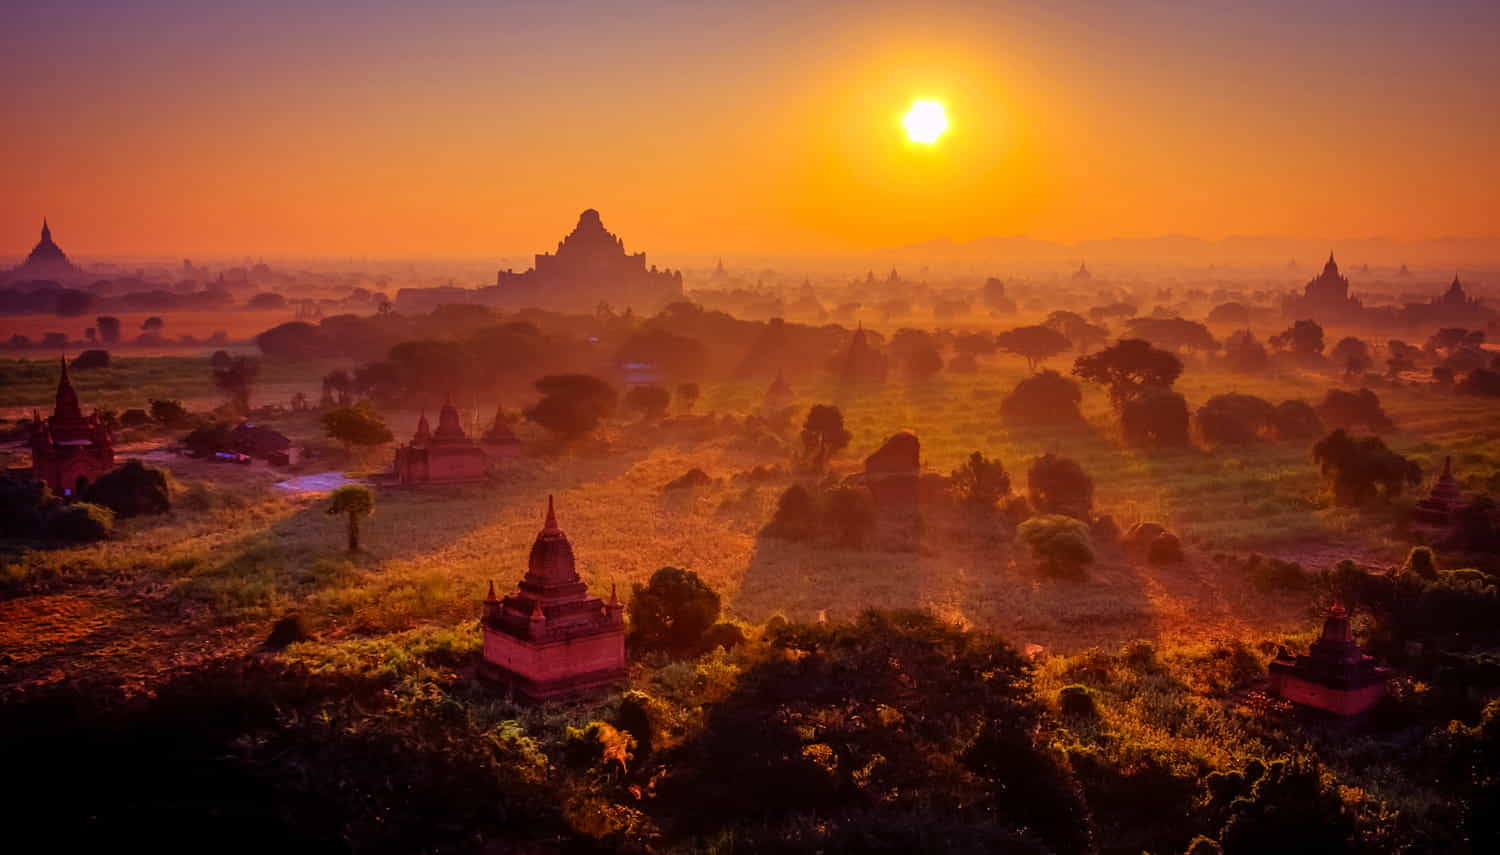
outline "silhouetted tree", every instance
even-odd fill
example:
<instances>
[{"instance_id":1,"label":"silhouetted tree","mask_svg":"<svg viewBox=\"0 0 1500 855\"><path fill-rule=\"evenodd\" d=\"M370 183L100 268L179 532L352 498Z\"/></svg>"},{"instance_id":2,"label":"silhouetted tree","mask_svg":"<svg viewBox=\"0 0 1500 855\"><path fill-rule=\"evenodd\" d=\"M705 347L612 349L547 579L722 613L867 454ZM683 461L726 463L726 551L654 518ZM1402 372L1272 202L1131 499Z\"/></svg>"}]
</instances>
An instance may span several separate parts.
<instances>
[{"instance_id":1,"label":"silhouetted tree","mask_svg":"<svg viewBox=\"0 0 1500 855\"><path fill-rule=\"evenodd\" d=\"M1390 450L1379 437L1351 437L1341 428L1334 431L1313 446L1313 461L1318 464L1338 503L1342 505L1360 505L1377 496L1388 497L1399 496L1405 486L1420 484L1421 471L1417 464Z\"/></svg>"},{"instance_id":2,"label":"silhouetted tree","mask_svg":"<svg viewBox=\"0 0 1500 855\"><path fill-rule=\"evenodd\" d=\"M544 396L534 405L523 411L525 418L563 437L577 437L594 430L603 419L613 415L618 405L616 391L604 381L590 375L570 374L566 375L549 375L535 382L536 390Z\"/></svg>"},{"instance_id":3,"label":"silhouetted tree","mask_svg":"<svg viewBox=\"0 0 1500 855\"><path fill-rule=\"evenodd\" d=\"M1001 402L1000 410L1003 421L1011 426L1063 426L1084 424L1084 419L1079 409L1082 393L1078 383L1052 370L1045 370L1021 380Z\"/></svg>"},{"instance_id":4,"label":"silhouetted tree","mask_svg":"<svg viewBox=\"0 0 1500 855\"><path fill-rule=\"evenodd\" d=\"M344 406L324 412L320 419L326 435L346 445L373 446L393 441L393 435L384 420L366 401L350 406Z\"/></svg>"},{"instance_id":5,"label":"silhouetted tree","mask_svg":"<svg viewBox=\"0 0 1500 855\"><path fill-rule=\"evenodd\" d=\"M1158 347L1174 350L1212 351L1218 349L1219 344L1207 327L1201 323L1176 317L1148 317L1129 319L1125 325L1132 339L1142 339Z\"/></svg>"},{"instance_id":6,"label":"silhouetted tree","mask_svg":"<svg viewBox=\"0 0 1500 855\"><path fill-rule=\"evenodd\" d=\"M1028 471L1028 497L1033 508L1040 514L1061 514L1085 521L1089 520L1092 514L1093 482L1076 461L1049 453L1035 459Z\"/></svg>"},{"instance_id":7,"label":"silhouetted tree","mask_svg":"<svg viewBox=\"0 0 1500 855\"><path fill-rule=\"evenodd\" d=\"M1050 514L1035 516L1023 522L1016 530L1017 539L1029 547L1043 568L1054 575L1074 576L1094 560L1088 524L1071 516Z\"/></svg>"},{"instance_id":8,"label":"silhouetted tree","mask_svg":"<svg viewBox=\"0 0 1500 855\"><path fill-rule=\"evenodd\" d=\"M1056 330L1066 338L1078 352L1085 353L1107 340L1109 333L1105 327L1090 322L1082 316L1074 312L1063 310L1052 311L1043 324Z\"/></svg>"},{"instance_id":9,"label":"silhouetted tree","mask_svg":"<svg viewBox=\"0 0 1500 855\"><path fill-rule=\"evenodd\" d=\"M1324 349L1324 334L1321 325L1312 320L1298 320L1288 329L1270 339L1271 346L1281 351L1288 351L1299 357L1310 358L1321 355Z\"/></svg>"},{"instance_id":10,"label":"silhouetted tree","mask_svg":"<svg viewBox=\"0 0 1500 855\"><path fill-rule=\"evenodd\" d=\"M1334 427L1346 428L1364 425L1377 433L1393 429L1394 425L1381 406L1378 396L1370 389L1362 388L1356 392L1339 389L1330 389L1315 410L1324 424Z\"/></svg>"},{"instance_id":11,"label":"silhouetted tree","mask_svg":"<svg viewBox=\"0 0 1500 855\"><path fill-rule=\"evenodd\" d=\"M171 493L166 471L145 464L138 459L130 459L117 469L100 477L86 489L82 497L84 501L108 508L120 518L167 513L171 507Z\"/></svg>"},{"instance_id":12,"label":"silhouetted tree","mask_svg":"<svg viewBox=\"0 0 1500 855\"><path fill-rule=\"evenodd\" d=\"M1319 767L1307 762L1276 761L1271 763L1251 787L1248 794L1235 799L1228 807L1228 818L1220 835L1224 855L1262 855L1275 852L1339 855L1356 851L1353 844L1355 825L1335 785L1325 779Z\"/></svg>"},{"instance_id":13,"label":"silhouetted tree","mask_svg":"<svg viewBox=\"0 0 1500 855\"><path fill-rule=\"evenodd\" d=\"M250 413L250 394L259 373L259 361L250 357L235 357L227 367L213 371L213 379L216 387L228 397L232 406L242 415Z\"/></svg>"},{"instance_id":14,"label":"silhouetted tree","mask_svg":"<svg viewBox=\"0 0 1500 855\"><path fill-rule=\"evenodd\" d=\"M1164 387L1145 387L1124 403L1120 410L1121 431L1126 445L1139 448L1159 448L1180 447L1188 445L1189 409L1184 396Z\"/></svg>"},{"instance_id":15,"label":"silhouetted tree","mask_svg":"<svg viewBox=\"0 0 1500 855\"><path fill-rule=\"evenodd\" d=\"M1276 409L1271 403L1254 396L1232 393L1211 398L1196 412L1194 419L1200 436L1211 444L1248 444L1263 438L1271 432Z\"/></svg>"},{"instance_id":16,"label":"silhouetted tree","mask_svg":"<svg viewBox=\"0 0 1500 855\"><path fill-rule=\"evenodd\" d=\"M691 411L700 397L701 393L700 386L696 383L685 383L677 385L676 394L676 398L682 410L685 412Z\"/></svg>"},{"instance_id":17,"label":"silhouetted tree","mask_svg":"<svg viewBox=\"0 0 1500 855\"><path fill-rule=\"evenodd\" d=\"M1270 363L1270 356L1265 346L1260 343L1249 330L1243 330L1232 334L1224 342L1224 363L1229 370L1244 373L1258 373L1266 370Z\"/></svg>"},{"instance_id":18,"label":"silhouetted tree","mask_svg":"<svg viewBox=\"0 0 1500 855\"><path fill-rule=\"evenodd\" d=\"M702 652L705 634L717 622L721 607L720 597L696 573L672 567L664 567L655 571L646 585L634 584L627 610L629 621L628 642L633 650L640 652L662 652L677 656L695 655Z\"/></svg>"},{"instance_id":19,"label":"silhouetted tree","mask_svg":"<svg viewBox=\"0 0 1500 855\"><path fill-rule=\"evenodd\" d=\"M1040 325L1020 327L999 333L995 337L995 344L999 351L1020 356L1026 360L1029 370L1034 372L1038 364L1067 350L1070 344L1067 338L1061 333L1049 327Z\"/></svg>"},{"instance_id":20,"label":"silhouetted tree","mask_svg":"<svg viewBox=\"0 0 1500 855\"><path fill-rule=\"evenodd\" d=\"M1276 406L1272 419L1272 427L1275 438L1281 441L1311 439L1323 434L1324 426L1315 409L1308 403L1298 400L1287 400Z\"/></svg>"},{"instance_id":21,"label":"silhouetted tree","mask_svg":"<svg viewBox=\"0 0 1500 855\"><path fill-rule=\"evenodd\" d=\"M1369 370L1373 363L1368 345L1360 339L1351 336L1341 339L1330 352L1329 356L1335 366L1342 369L1346 378L1358 376Z\"/></svg>"},{"instance_id":22,"label":"silhouetted tree","mask_svg":"<svg viewBox=\"0 0 1500 855\"><path fill-rule=\"evenodd\" d=\"M330 516L347 516L347 544L349 553L357 553L360 548L359 520L372 514L375 506L374 493L368 488L361 485L345 485L337 489L331 494L330 503L325 513Z\"/></svg>"},{"instance_id":23,"label":"silhouetted tree","mask_svg":"<svg viewBox=\"0 0 1500 855\"><path fill-rule=\"evenodd\" d=\"M1113 346L1075 360L1073 373L1084 380L1105 386L1115 407L1122 408L1125 403L1148 387L1170 387L1181 374L1183 367L1177 356L1139 339L1123 339Z\"/></svg>"},{"instance_id":24,"label":"silhouetted tree","mask_svg":"<svg viewBox=\"0 0 1500 855\"><path fill-rule=\"evenodd\" d=\"M953 471L951 475L952 486L964 503L979 507L991 508L1011 491L1011 479L1000 461L986 459L982 452L974 451L962 466Z\"/></svg>"},{"instance_id":25,"label":"silhouetted tree","mask_svg":"<svg viewBox=\"0 0 1500 855\"><path fill-rule=\"evenodd\" d=\"M98 316L96 320L99 338L105 345L119 344L121 332L121 323L119 318L111 316Z\"/></svg>"},{"instance_id":26,"label":"silhouetted tree","mask_svg":"<svg viewBox=\"0 0 1500 855\"><path fill-rule=\"evenodd\" d=\"M852 433L845 429L842 412L834 405L814 405L808 413L801 432L802 460L803 464L815 470L822 470L834 454L846 448L852 438Z\"/></svg>"}]
</instances>

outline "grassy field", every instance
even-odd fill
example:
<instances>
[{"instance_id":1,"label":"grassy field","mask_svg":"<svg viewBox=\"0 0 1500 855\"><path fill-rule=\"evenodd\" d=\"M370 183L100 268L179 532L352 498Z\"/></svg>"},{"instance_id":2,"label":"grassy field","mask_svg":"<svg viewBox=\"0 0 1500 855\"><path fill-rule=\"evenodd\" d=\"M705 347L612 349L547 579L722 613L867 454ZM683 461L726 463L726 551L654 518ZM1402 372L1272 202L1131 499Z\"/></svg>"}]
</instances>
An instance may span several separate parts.
<instances>
[{"instance_id":1,"label":"grassy field","mask_svg":"<svg viewBox=\"0 0 1500 855\"><path fill-rule=\"evenodd\" d=\"M1306 597L1267 596L1210 560L1215 553L1260 551L1295 558L1316 570L1350 555L1374 563L1398 561L1408 545L1380 512L1363 514L1330 507L1305 447L1293 445L1155 455L1121 448L1114 437L1104 393L1090 388L1084 404L1093 429L1078 434L1009 430L996 418L999 400L1024 371L1018 360L999 359L980 374L845 396L827 382L793 383L802 406L827 401L843 407L855 439L836 465L849 472L892 431L916 430L927 469L945 473L976 449L1004 462L1020 489L1031 458L1050 450L1079 459L1097 483L1096 505L1123 526L1152 519L1179 531L1189 546L1189 562L1166 568L1142 567L1107 549L1082 582L1047 579L1007 541L976 536L954 517L931 513L915 551L817 549L758 536L785 481L750 489L730 482L734 474L774 460L734 450L727 437L700 444L616 423L570 454L547 453L547 439L522 424L533 451L483 486L380 492L377 514L367 523L366 552L352 561L341 553L341 523L322 514L323 497L289 494L272 486L285 473L182 461L168 464L184 488L176 510L164 518L127 521L115 540L94 546L11 553L2 560L8 578L88 580L96 584L48 589L99 604L121 627L100 627L96 638L107 647L138 624L141 610L258 637L274 619L294 610L310 618L326 645L472 621L488 579L504 587L519 579L548 494L556 494L561 522L572 538L582 574L597 592L618 584L622 594L663 565L693 569L724 595L731 616L756 623L778 613L799 619L850 617L864 607L919 607L1026 642L1065 652L1137 638L1180 640L1297 631L1309 620ZM1494 478L1500 455L1493 403L1406 388L1380 391L1400 430L1388 440L1430 472L1450 452L1471 489ZM127 406L159 389L208 391L204 360L120 360L120 368L79 378L86 403ZM1180 387L1193 404L1228 389L1281 398L1319 398L1329 381L1309 376L1258 379L1198 374L1190 369ZM698 410L725 413L752 410L764 389L759 382L708 386ZM4 625L23 626L57 604L25 596L0 604ZM717 486L666 497L660 487L694 466L720 480ZM5 388L7 404L35 403L52 381L42 377ZM300 366L301 381L268 363L271 381L312 383L319 372ZM299 440L317 438L313 422L305 417L284 427ZM417 413L388 414L403 439ZM376 450L362 471L383 467L389 451ZM43 644L31 665L57 653Z\"/></svg>"}]
</instances>

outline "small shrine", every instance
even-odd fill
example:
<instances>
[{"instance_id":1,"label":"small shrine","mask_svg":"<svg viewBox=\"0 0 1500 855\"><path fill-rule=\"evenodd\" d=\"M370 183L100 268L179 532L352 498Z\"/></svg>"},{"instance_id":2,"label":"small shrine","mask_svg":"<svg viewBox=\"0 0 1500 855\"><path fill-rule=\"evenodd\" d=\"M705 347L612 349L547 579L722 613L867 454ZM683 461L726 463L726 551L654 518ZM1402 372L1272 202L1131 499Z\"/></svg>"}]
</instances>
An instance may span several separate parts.
<instances>
[{"instance_id":1,"label":"small shrine","mask_svg":"<svg viewBox=\"0 0 1500 855\"><path fill-rule=\"evenodd\" d=\"M488 454L493 457L509 457L520 456L522 449L522 445L520 440L505 420L503 408L497 405L495 416L491 427L481 440Z\"/></svg>"},{"instance_id":2,"label":"small shrine","mask_svg":"<svg viewBox=\"0 0 1500 855\"><path fill-rule=\"evenodd\" d=\"M463 431L457 409L450 403L446 403L440 412L439 425L436 431L432 431L424 412L419 421L418 426L411 441L397 448L393 474L402 486L426 484L457 483L482 480L489 476L489 462L485 452Z\"/></svg>"},{"instance_id":3,"label":"small shrine","mask_svg":"<svg viewBox=\"0 0 1500 855\"><path fill-rule=\"evenodd\" d=\"M1364 652L1354 640L1347 611L1337 602L1327 612L1321 637L1312 644L1307 654L1293 656L1284 646L1268 666L1271 693L1297 704L1343 717L1358 716L1372 709L1385 693L1390 671Z\"/></svg>"},{"instance_id":4,"label":"small shrine","mask_svg":"<svg viewBox=\"0 0 1500 855\"><path fill-rule=\"evenodd\" d=\"M34 410L31 426L30 447L32 458L32 478L43 482L59 497L76 497L101 476L112 471L115 465L112 433L97 410L88 416L83 415L78 396L71 383L67 362L63 358L53 414L45 420Z\"/></svg>"},{"instance_id":5,"label":"small shrine","mask_svg":"<svg viewBox=\"0 0 1500 855\"><path fill-rule=\"evenodd\" d=\"M792 407L795 402L795 396L790 386L785 379L783 370L778 369L776 377L765 393L761 406L761 412L763 416L770 416Z\"/></svg>"},{"instance_id":6,"label":"small shrine","mask_svg":"<svg viewBox=\"0 0 1500 855\"><path fill-rule=\"evenodd\" d=\"M548 700L622 684L627 676L624 639L624 607L612 588L609 601L588 594L587 586L577 574L572 546L558 524L550 495L544 524L530 551L528 570L515 591L502 598L497 598L493 580L483 604L481 676L508 686L529 699Z\"/></svg>"},{"instance_id":7,"label":"small shrine","mask_svg":"<svg viewBox=\"0 0 1500 855\"><path fill-rule=\"evenodd\" d=\"M1454 513L1462 504L1462 491L1452 473L1450 457L1445 458L1444 467L1428 497L1418 501L1413 513L1415 520L1431 525L1444 526L1450 522Z\"/></svg>"}]
</instances>

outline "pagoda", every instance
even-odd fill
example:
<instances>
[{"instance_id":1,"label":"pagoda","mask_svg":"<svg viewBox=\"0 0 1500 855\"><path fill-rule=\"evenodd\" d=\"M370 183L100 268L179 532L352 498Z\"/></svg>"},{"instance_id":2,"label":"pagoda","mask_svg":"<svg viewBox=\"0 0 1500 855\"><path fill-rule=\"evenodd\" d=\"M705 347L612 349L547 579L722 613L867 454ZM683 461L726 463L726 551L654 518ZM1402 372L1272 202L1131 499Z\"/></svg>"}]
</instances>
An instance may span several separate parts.
<instances>
[{"instance_id":1,"label":"pagoda","mask_svg":"<svg viewBox=\"0 0 1500 855\"><path fill-rule=\"evenodd\" d=\"M768 417L792 407L795 401L794 393L784 377L784 372L779 368L776 377L765 393L760 409L762 415Z\"/></svg>"},{"instance_id":2,"label":"pagoda","mask_svg":"<svg viewBox=\"0 0 1500 855\"><path fill-rule=\"evenodd\" d=\"M462 429L457 409L449 401L441 408L437 431L432 431L424 412L421 416L412 440L396 449L393 473L402 486L480 481L488 477L489 467L487 455Z\"/></svg>"},{"instance_id":3,"label":"pagoda","mask_svg":"<svg viewBox=\"0 0 1500 855\"><path fill-rule=\"evenodd\" d=\"M1451 470L1451 456L1445 458L1444 467L1428 497L1418 501L1413 516L1419 521L1437 526L1447 525L1462 502L1462 491Z\"/></svg>"},{"instance_id":4,"label":"pagoda","mask_svg":"<svg viewBox=\"0 0 1500 855\"><path fill-rule=\"evenodd\" d=\"M1343 717L1360 715L1370 710L1384 694L1390 671L1360 649L1353 637L1347 612L1341 604L1335 603L1327 612L1321 637L1312 644L1307 654L1293 656L1283 646L1268 667L1272 693L1302 706Z\"/></svg>"},{"instance_id":5,"label":"pagoda","mask_svg":"<svg viewBox=\"0 0 1500 855\"><path fill-rule=\"evenodd\" d=\"M887 373L886 357L871 346L861 323L857 328L843 361L840 379L846 384L869 383L883 383Z\"/></svg>"},{"instance_id":6,"label":"pagoda","mask_svg":"<svg viewBox=\"0 0 1500 855\"><path fill-rule=\"evenodd\" d=\"M84 275L84 271L73 264L53 239L49 225L44 217L39 241L31 251L23 263L7 273L5 277L13 281L46 280L63 281L72 280Z\"/></svg>"},{"instance_id":7,"label":"pagoda","mask_svg":"<svg viewBox=\"0 0 1500 855\"><path fill-rule=\"evenodd\" d=\"M683 296L682 272L647 266L645 253L627 254L621 239L605 229L598 210L588 209L581 213L574 230L558 243L556 252L535 254L533 267L522 273L505 270L498 272L495 287L502 301L512 305L560 310L584 310L592 312L601 300L651 312Z\"/></svg>"},{"instance_id":8,"label":"pagoda","mask_svg":"<svg viewBox=\"0 0 1500 855\"><path fill-rule=\"evenodd\" d=\"M521 442L504 418L503 407L497 404L497 408L492 426L482 439L482 442L491 456L502 457L511 457L521 455Z\"/></svg>"},{"instance_id":9,"label":"pagoda","mask_svg":"<svg viewBox=\"0 0 1500 855\"><path fill-rule=\"evenodd\" d=\"M87 417L83 415L77 394L71 384L66 359L62 359L60 377L53 414L44 421L37 410L33 412L30 442L33 478L43 482L57 495L66 497L79 495L98 478L114 469L114 455L111 432L97 410Z\"/></svg>"},{"instance_id":10,"label":"pagoda","mask_svg":"<svg viewBox=\"0 0 1500 855\"><path fill-rule=\"evenodd\" d=\"M492 580L482 609L483 650L478 673L535 700L550 700L622 684L627 676L624 640L624 608L612 587L608 603L591 595L576 571L572 546L557 522L553 501L550 495L544 525L531 547L527 572L513 593L498 599Z\"/></svg>"},{"instance_id":11,"label":"pagoda","mask_svg":"<svg viewBox=\"0 0 1500 855\"><path fill-rule=\"evenodd\" d=\"M1348 278L1342 275L1331 251L1329 257L1320 275L1307 283L1302 295L1288 295L1283 302L1283 311L1286 315L1317 320L1357 320L1363 313L1363 302L1349 294L1350 284Z\"/></svg>"}]
</instances>

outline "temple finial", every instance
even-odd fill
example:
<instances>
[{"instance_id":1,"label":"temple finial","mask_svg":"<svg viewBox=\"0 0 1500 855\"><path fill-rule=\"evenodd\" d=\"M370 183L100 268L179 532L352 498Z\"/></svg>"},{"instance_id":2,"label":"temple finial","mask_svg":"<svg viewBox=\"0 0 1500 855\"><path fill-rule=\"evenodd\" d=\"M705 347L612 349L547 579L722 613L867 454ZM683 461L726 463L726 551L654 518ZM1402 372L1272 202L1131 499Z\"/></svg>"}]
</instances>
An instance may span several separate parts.
<instances>
[{"instance_id":1,"label":"temple finial","mask_svg":"<svg viewBox=\"0 0 1500 855\"><path fill-rule=\"evenodd\" d=\"M549 493L548 500L548 505L546 517L544 525L544 530L558 530L558 524L556 518L553 496Z\"/></svg>"},{"instance_id":2,"label":"temple finial","mask_svg":"<svg viewBox=\"0 0 1500 855\"><path fill-rule=\"evenodd\" d=\"M488 594L485 600L492 602L497 600L495 585L492 579L489 582Z\"/></svg>"}]
</instances>

